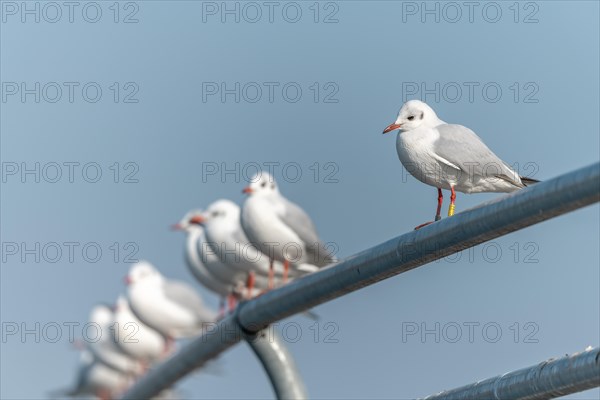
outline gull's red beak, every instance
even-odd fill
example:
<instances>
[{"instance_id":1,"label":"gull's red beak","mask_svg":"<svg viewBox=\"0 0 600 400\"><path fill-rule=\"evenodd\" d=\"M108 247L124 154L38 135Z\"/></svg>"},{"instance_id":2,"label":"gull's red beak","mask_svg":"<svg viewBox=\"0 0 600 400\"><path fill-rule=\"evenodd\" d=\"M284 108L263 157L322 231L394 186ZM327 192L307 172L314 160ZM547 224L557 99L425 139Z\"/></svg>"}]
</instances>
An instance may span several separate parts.
<instances>
[{"instance_id":1,"label":"gull's red beak","mask_svg":"<svg viewBox=\"0 0 600 400\"><path fill-rule=\"evenodd\" d=\"M201 225L202 224L206 221L205 220L201 215L196 215L192 217L189 222L193 224Z\"/></svg>"},{"instance_id":2,"label":"gull's red beak","mask_svg":"<svg viewBox=\"0 0 600 400\"><path fill-rule=\"evenodd\" d=\"M252 192L253 190L249 187L251 186L249 186L245 187L242 191L242 193L247 194L253 193Z\"/></svg>"},{"instance_id":3,"label":"gull's red beak","mask_svg":"<svg viewBox=\"0 0 600 400\"><path fill-rule=\"evenodd\" d=\"M170 229L173 231L178 231L183 229L182 225L179 223L171 225Z\"/></svg>"},{"instance_id":4,"label":"gull's red beak","mask_svg":"<svg viewBox=\"0 0 600 400\"><path fill-rule=\"evenodd\" d=\"M131 277L130 279L129 275L127 275L124 277L124 281L126 285L130 285L132 282Z\"/></svg>"},{"instance_id":5,"label":"gull's red beak","mask_svg":"<svg viewBox=\"0 0 600 400\"><path fill-rule=\"evenodd\" d=\"M394 123L392 124L391 124L384 129L383 134L389 133L390 132L401 128L402 124L398 124Z\"/></svg>"}]
</instances>

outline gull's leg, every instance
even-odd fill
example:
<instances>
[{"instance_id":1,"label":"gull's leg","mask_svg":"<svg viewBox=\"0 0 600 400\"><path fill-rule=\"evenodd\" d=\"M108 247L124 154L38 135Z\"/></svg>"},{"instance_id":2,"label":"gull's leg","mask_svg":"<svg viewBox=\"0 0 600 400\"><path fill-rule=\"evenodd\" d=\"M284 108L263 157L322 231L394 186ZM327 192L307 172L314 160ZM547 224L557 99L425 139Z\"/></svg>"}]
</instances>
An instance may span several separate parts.
<instances>
[{"instance_id":1,"label":"gull's leg","mask_svg":"<svg viewBox=\"0 0 600 400\"><path fill-rule=\"evenodd\" d=\"M454 215L455 209L455 205L456 193L453 186L451 188L451 196L450 201L451 199L450 205L448 211L448 215L449 217Z\"/></svg>"},{"instance_id":2,"label":"gull's leg","mask_svg":"<svg viewBox=\"0 0 600 400\"><path fill-rule=\"evenodd\" d=\"M246 297L247 299L251 299L252 297L252 293L254 288L255 282L255 275L253 271L250 271L248 275L247 284L247 292Z\"/></svg>"},{"instance_id":3,"label":"gull's leg","mask_svg":"<svg viewBox=\"0 0 600 400\"><path fill-rule=\"evenodd\" d=\"M443 202L443 194L441 188L438 188L438 203L435 217L435 221L437 221L441 220L441 209Z\"/></svg>"},{"instance_id":4,"label":"gull's leg","mask_svg":"<svg viewBox=\"0 0 600 400\"><path fill-rule=\"evenodd\" d=\"M289 260L285 259L284 264L283 282L283 284L286 284L288 279L289 269Z\"/></svg>"},{"instance_id":5,"label":"gull's leg","mask_svg":"<svg viewBox=\"0 0 600 400\"><path fill-rule=\"evenodd\" d=\"M231 312L235 309L236 305L236 300L235 296L231 293L230 293L227 298L228 298L228 311Z\"/></svg>"},{"instance_id":6,"label":"gull's leg","mask_svg":"<svg viewBox=\"0 0 600 400\"><path fill-rule=\"evenodd\" d=\"M443 200L443 196L441 188L437 188L438 192L438 203L435 218L435 222L441 219L441 208ZM425 226L432 224L434 221L431 221L421 224L413 229L417 230Z\"/></svg>"},{"instance_id":7,"label":"gull's leg","mask_svg":"<svg viewBox=\"0 0 600 400\"><path fill-rule=\"evenodd\" d=\"M268 279L268 288L269 290L273 289L274 279L274 261L271 257L270 261Z\"/></svg>"}]
</instances>

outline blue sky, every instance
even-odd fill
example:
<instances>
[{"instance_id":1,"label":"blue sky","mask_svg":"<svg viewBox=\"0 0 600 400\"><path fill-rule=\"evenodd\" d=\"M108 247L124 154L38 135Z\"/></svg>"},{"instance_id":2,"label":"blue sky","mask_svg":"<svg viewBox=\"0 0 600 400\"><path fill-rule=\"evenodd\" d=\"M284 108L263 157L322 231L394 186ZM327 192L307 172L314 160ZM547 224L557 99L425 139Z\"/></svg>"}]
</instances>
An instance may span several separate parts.
<instances>
[{"instance_id":1,"label":"blue sky","mask_svg":"<svg viewBox=\"0 0 600 400\"><path fill-rule=\"evenodd\" d=\"M94 303L114 300L124 289L122 281L132 258L151 260L167 276L195 283L183 264L183 236L167 229L186 212L223 197L242 202L243 179L256 167L273 165L283 193L309 211L323 240L337 243L342 258L407 231L434 216L436 191L405 174L397 157L393 135L381 135L407 97L426 100L444 121L469 125L502 158L522 172L545 180L599 160L599 3L591 1L562 1L477 3L473 9L441 3L362 1L275 3L271 9L261 3L227 2L228 14L220 2L158 1L77 3L73 8L26 2L33 14L23 11L21 2L2 1L1 50L1 241L2 398L45 398L47 391L73 383L77 360L64 324L85 322ZM319 326L301 316L280 323L312 398L416 398L600 344L599 207L595 205L407 273L318 307ZM196 374L179 385L187 398L269 398L273 393L260 366L247 346L241 344L221 357L222 374ZM457 212L498 196L458 194ZM63 327L59 340L50 342L52 324ZM575 399L598 398L598 390L570 396ZM218 299L197 285L207 302L215 307ZM33 334L21 338L21 327L40 332L39 344ZM296 341L292 332L299 327L303 335ZM474 339L469 341L469 323L474 325ZM456 325L461 327L461 337L454 341ZM419 335L424 328L437 333ZM18 334L7 334L18 325Z\"/></svg>"}]
</instances>

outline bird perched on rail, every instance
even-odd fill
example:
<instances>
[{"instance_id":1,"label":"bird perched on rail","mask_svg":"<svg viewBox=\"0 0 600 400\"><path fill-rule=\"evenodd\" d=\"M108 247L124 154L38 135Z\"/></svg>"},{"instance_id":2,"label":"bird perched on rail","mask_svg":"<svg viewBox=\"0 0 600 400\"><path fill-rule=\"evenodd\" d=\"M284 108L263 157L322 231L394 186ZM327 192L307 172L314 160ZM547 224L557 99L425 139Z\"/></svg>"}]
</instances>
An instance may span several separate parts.
<instances>
[{"instance_id":1,"label":"bird perched on rail","mask_svg":"<svg viewBox=\"0 0 600 400\"><path fill-rule=\"evenodd\" d=\"M434 110L425 103L418 100L410 100L403 105L395 122L386 127L383 134L399 129L396 146L399 159L409 173L422 182L438 188L438 202L435 221L441 220L441 209L443 200L442 189L451 190L451 195L448 216L454 215L455 207L456 191L467 193L494 192L513 192L539 181L521 176L494 154L473 131L463 125L449 124L439 119ZM415 227L418 229L433 222L428 222Z\"/></svg>"},{"instance_id":2,"label":"bird perched on rail","mask_svg":"<svg viewBox=\"0 0 600 400\"><path fill-rule=\"evenodd\" d=\"M186 283L165 278L154 266L147 262L141 261L132 266L126 278L126 283L128 284L127 297L131 310L142 322L166 336L168 340L167 348L171 345L173 339L198 335L202 330L205 323L213 322L216 316L205 307L200 297L193 288Z\"/></svg>"},{"instance_id":3,"label":"bird perched on rail","mask_svg":"<svg viewBox=\"0 0 600 400\"><path fill-rule=\"evenodd\" d=\"M141 362L146 370L150 365L161 360L165 355L166 339L162 334L146 325L133 314L125 297L120 295L115 303L113 331L114 340L116 344L124 353Z\"/></svg>"},{"instance_id":4,"label":"bird perched on rail","mask_svg":"<svg viewBox=\"0 0 600 400\"><path fill-rule=\"evenodd\" d=\"M111 306L104 304L98 304L92 309L89 320L99 331L99 339L92 341L87 344L87 348L97 361L104 363L107 366L123 374L134 378L140 376L144 371L143 365L141 361L126 353L119 347L112 334L115 328L115 312Z\"/></svg>"},{"instance_id":5,"label":"bird perched on rail","mask_svg":"<svg viewBox=\"0 0 600 400\"><path fill-rule=\"evenodd\" d=\"M240 222L249 241L270 258L271 282L273 275L273 264L275 260L284 263L284 283L289 272L290 264L299 272L312 272L323 266L336 262L331 250L320 241L314 224L308 215L302 208L285 198L280 192L274 178L268 173L264 171L258 173L251 179L251 183L242 191L249 195L243 204Z\"/></svg>"},{"instance_id":6,"label":"bird perched on rail","mask_svg":"<svg viewBox=\"0 0 600 400\"><path fill-rule=\"evenodd\" d=\"M240 221L240 206L229 200L221 199L214 202L208 206L201 221L201 225L205 228L206 242L222 263L248 275L246 289L246 298L252 298L259 294L261 290L268 289L269 263L266 256L248 242L249 240L243 230ZM279 263L275 269L282 275L283 266Z\"/></svg>"},{"instance_id":7,"label":"bird perched on rail","mask_svg":"<svg viewBox=\"0 0 600 400\"><path fill-rule=\"evenodd\" d=\"M133 378L105 364L99 360L86 348L81 352L80 361L77 372L76 381L73 388L57 390L50 393L51 398L61 398L70 397L79 398L93 396L101 400L110 400L116 398L134 382Z\"/></svg>"},{"instance_id":8,"label":"bird perched on rail","mask_svg":"<svg viewBox=\"0 0 600 400\"><path fill-rule=\"evenodd\" d=\"M239 274L221 262L217 254L209 248L206 242L206 236L202 224L204 220L204 214L202 210L192 210L186 214L180 222L172 226L172 230L179 230L183 231L187 234L185 246L185 257L188 268L193 275L201 284L221 297L220 315L224 315L224 299L228 298L230 311L234 307L238 297L242 296L245 285L246 274Z\"/></svg>"}]
</instances>

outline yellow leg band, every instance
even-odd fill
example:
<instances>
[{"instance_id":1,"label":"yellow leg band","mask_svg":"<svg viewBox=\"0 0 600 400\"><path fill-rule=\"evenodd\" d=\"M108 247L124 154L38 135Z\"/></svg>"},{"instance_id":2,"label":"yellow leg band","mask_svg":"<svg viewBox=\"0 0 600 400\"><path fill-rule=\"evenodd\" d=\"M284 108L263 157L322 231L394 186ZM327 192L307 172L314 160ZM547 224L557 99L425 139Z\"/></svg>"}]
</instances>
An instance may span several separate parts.
<instances>
[{"instance_id":1,"label":"yellow leg band","mask_svg":"<svg viewBox=\"0 0 600 400\"><path fill-rule=\"evenodd\" d=\"M448 216L450 217L454 215L455 209L455 204L450 204L448 211Z\"/></svg>"}]
</instances>

